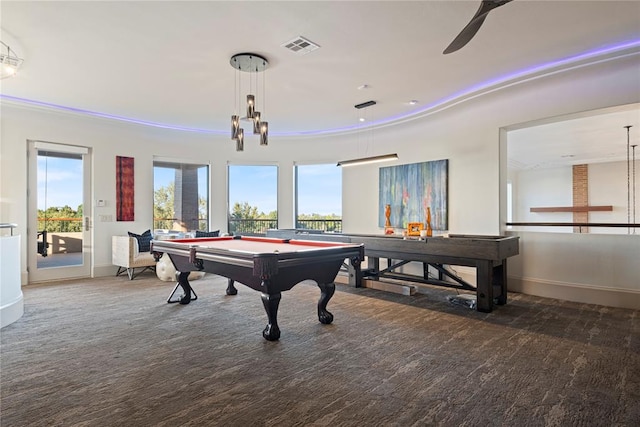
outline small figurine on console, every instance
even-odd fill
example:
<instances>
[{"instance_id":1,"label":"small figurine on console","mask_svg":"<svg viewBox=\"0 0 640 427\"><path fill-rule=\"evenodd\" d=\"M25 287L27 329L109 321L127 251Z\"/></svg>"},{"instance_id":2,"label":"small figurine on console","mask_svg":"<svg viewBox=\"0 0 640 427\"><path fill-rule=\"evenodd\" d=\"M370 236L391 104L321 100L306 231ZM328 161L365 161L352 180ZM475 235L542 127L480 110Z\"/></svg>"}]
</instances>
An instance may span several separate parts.
<instances>
[{"instance_id":1,"label":"small figurine on console","mask_svg":"<svg viewBox=\"0 0 640 427\"><path fill-rule=\"evenodd\" d=\"M390 204L386 204L385 207L385 216L386 220L385 221L385 225L384 234L386 235L390 235L394 234L394 230L390 222L391 209Z\"/></svg>"},{"instance_id":2,"label":"small figurine on console","mask_svg":"<svg viewBox=\"0 0 640 427\"><path fill-rule=\"evenodd\" d=\"M427 207L426 216L426 236L428 237L432 237L433 233L433 231L431 223L431 214L430 207Z\"/></svg>"}]
</instances>

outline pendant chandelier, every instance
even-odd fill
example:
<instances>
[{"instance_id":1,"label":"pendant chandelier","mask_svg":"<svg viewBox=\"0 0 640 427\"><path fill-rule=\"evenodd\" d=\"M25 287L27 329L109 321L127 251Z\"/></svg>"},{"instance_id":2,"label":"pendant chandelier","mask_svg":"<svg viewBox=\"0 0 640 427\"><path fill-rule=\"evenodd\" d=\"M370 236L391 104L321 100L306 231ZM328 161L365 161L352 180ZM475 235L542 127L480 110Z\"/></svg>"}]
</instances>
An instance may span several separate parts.
<instances>
[{"instance_id":1,"label":"pendant chandelier","mask_svg":"<svg viewBox=\"0 0 640 427\"><path fill-rule=\"evenodd\" d=\"M23 59L19 57L13 49L8 45L4 42L0 41L0 79L11 77L15 75L22 64L23 63Z\"/></svg>"},{"instance_id":2,"label":"pendant chandelier","mask_svg":"<svg viewBox=\"0 0 640 427\"><path fill-rule=\"evenodd\" d=\"M260 136L260 145L264 146L268 145L268 122L264 121L265 104L265 75L264 71L268 68L268 61L262 56L252 53L240 53L231 57L230 62L231 66L236 70L234 86L234 96L236 104L234 113L231 117L231 139L236 141L236 151L244 151L244 138L245 134L244 130L241 126L241 121L251 121L251 127L249 132ZM246 95L246 114L241 117L240 110L242 108L242 86L241 82L242 78L241 72L249 73L249 94ZM262 96L261 100L262 112L256 110L257 105L255 93L258 93L258 74L262 72Z\"/></svg>"}]
</instances>

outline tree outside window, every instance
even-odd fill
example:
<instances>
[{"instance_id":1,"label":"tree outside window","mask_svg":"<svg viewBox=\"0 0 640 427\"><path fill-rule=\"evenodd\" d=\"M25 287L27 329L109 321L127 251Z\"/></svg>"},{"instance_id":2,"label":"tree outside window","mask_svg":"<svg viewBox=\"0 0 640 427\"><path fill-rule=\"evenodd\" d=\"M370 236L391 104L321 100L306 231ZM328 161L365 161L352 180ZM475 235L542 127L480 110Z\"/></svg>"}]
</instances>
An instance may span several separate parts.
<instances>
[{"instance_id":1,"label":"tree outside window","mask_svg":"<svg viewBox=\"0 0 640 427\"><path fill-rule=\"evenodd\" d=\"M295 165L296 195L296 228L337 232L342 232L342 170L333 163L331 164L305 165Z\"/></svg>"},{"instance_id":2,"label":"tree outside window","mask_svg":"<svg viewBox=\"0 0 640 427\"><path fill-rule=\"evenodd\" d=\"M154 229L162 229L184 231L190 231L194 230L209 231L209 214L208 187L209 165L175 163L159 161L154 161Z\"/></svg>"},{"instance_id":3,"label":"tree outside window","mask_svg":"<svg viewBox=\"0 0 640 427\"><path fill-rule=\"evenodd\" d=\"M82 179L82 157L76 154L45 152L38 153L37 165L38 183L38 231L42 231L62 233L69 232L81 232L83 228Z\"/></svg>"},{"instance_id":4,"label":"tree outside window","mask_svg":"<svg viewBox=\"0 0 640 427\"><path fill-rule=\"evenodd\" d=\"M228 200L230 209L228 215L228 229L231 234L265 234L267 229L278 228L277 201L277 178L278 170L276 165L228 165Z\"/></svg>"}]
</instances>

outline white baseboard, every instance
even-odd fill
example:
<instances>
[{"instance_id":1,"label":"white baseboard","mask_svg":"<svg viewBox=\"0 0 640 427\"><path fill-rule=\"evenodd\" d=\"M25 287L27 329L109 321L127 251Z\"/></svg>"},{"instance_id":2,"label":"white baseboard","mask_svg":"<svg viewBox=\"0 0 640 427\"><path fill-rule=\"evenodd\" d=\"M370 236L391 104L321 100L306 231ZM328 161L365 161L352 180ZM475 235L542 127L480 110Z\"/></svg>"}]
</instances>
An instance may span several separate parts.
<instances>
[{"instance_id":1,"label":"white baseboard","mask_svg":"<svg viewBox=\"0 0 640 427\"><path fill-rule=\"evenodd\" d=\"M521 293L529 295L551 298L582 303L593 304L622 308L635 309L640 309L640 290L613 288L601 287L571 283L558 282L554 282L537 279L516 277L508 276L508 291ZM475 283L475 273L474 269L459 269L458 275L470 283Z\"/></svg>"},{"instance_id":2,"label":"white baseboard","mask_svg":"<svg viewBox=\"0 0 640 427\"><path fill-rule=\"evenodd\" d=\"M93 273L92 277L100 277L115 276L118 267L111 264L107 265L99 266L94 266ZM25 286L25 285L29 284L29 277L28 272L24 271L26 272L21 272L21 286Z\"/></svg>"},{"instance_id":3,"label":"white baseboard","mask_svg":"<svg viewBox=\"0 0 640 427\"><path fill-rule=\"evenodd\" d=\"M0 307L0 329L16 321L22 317L24 310L24 304L23 295L21 291L18 298L5 305Z\"/></svg>"},{"instance_id":4,"label":"white baseboard","mask_svg":"<svg viewBox=\"0 0 640 427\"><path fill-rule=\"evenodd\" d=\"M108 265L94 266L93 271L93 276L91 277L100 277L115 276L116 273L118 269L118 267L111 264Z\"/></svg>"},{"instance_id":5,"label":"white baseboard","mask_svg":"<svg viewBox=\"0 0 640 427\"><path fill-rule=\"evenodd\" d=\"M640 309L640 290L598 287L577 284L545 281L536 279L513 277L508 277L508 291L517 292L537 296L564 300L582 303L602 305L606 306L631 309Z\"/></svg>"}]
</instances>

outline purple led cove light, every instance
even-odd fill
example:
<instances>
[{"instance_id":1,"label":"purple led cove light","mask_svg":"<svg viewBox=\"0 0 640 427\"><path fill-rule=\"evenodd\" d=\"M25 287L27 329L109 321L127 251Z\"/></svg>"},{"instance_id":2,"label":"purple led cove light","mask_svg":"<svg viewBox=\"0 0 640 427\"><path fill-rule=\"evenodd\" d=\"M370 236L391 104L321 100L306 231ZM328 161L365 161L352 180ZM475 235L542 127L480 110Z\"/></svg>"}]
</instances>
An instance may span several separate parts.
<instances>
[{"instance_id":1,"label":"purple led cove light","mask_svg":"<svg viewBox=\"0 0 640 427\"><path fill-rule=\"evenodd\" d=\"M365 128L386 126L422 117L445 109L485 94L507 87L513 86L524 82L573 69L640 53L636 50L625 52L640 47L640 40L633 40L615 45L586 52L573 56L539 65L482 83L411 112L370 122ZM222 135L226 135L228 130L215 130L185 127L140 120L49 103L0 94L0 98L26 104L62 110L97 117L154 127L189 132ZM271 132L271 136L313 136L355 132L363 129L362 124L321 130L282 132ZM609 56L617 53L621 55Z\"/></svg>"},{"instance_id":2,"label":"purple led cove light","mask_svg":"<svg viewBox=\"0 0 640 427\"><path fill-rule=\"evenodd\" d=\"M4 99L20 103L41 107L51 108L75 113L85 115L137 124L154 127L188 132L192 132L208 134L225 134L229 131L224 131L185 127L165 124L135 119L104 113L60 105L56 104L16 97L8 95L0 94L0 99Z\"/></svg>"},{"instance_id":3,"label":"purple led cove light","mask_svg":"<svg viewBox=\"0 0 640 427\"><path fill-rule=\"evenodd\" d=\"M563 59L536 66L482 83L409 113L390 117L371 123L370 126L376 126L380 127L423 117L446 109L461 103L492 92L526 82L575 69L630 56L640 54L639 50L631 50L640 47L640 39L587 52Z\"/></svg>"},{"instance_id":4,"label":"purple led cove light","mask_svg":"<svg viewBox=\"0 0 640 427\"><path fill-rule=\"evenodd\" d=\"M324 135L332 133L342 133L355 132L364 128L381 127L420 118L438 112L487 93L535 79L569 70L623 57L640 54L637 50L629 52L624 51L640 47L640 39L590 51L563 59L539 65L482 83L425 106L412 112L385 118L370 122L366 125L355 125L339 128L323 130L292 132L285 132L274 135L283 136L301 136ZM622 53L616 56L608 56L616 53ZM581 62L589 59L593 60L588 62Z\"/></svg>"},{"instance_id":5,"label":"purple led cove light","mask_svg":"<svg viewBox=\"0 0 640 427\"><path fill-rule=\"evenodd\" d=\"M573 56L539 65L482 83L425 106L412 112L373 121L365 125L355 125L338 128L322 130L273 133L277 136L302 136L325 135L333 133L346 133L359 131L364 128L381 127L420 118L438 112L487 93L535 79L581 67L587 66L627 56L640 54L637 50L629 52L624 51L640 47L640 39L586 52ZM616 53L622 54L614 56L608 56ZM588 62L581 62L589 59L593 60Z\"/></svg>"}]
</instances>

